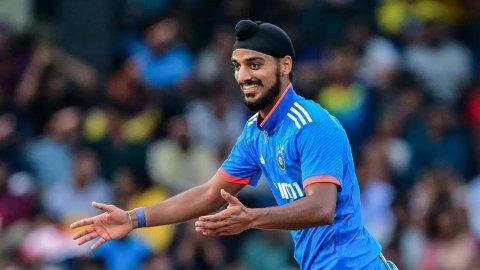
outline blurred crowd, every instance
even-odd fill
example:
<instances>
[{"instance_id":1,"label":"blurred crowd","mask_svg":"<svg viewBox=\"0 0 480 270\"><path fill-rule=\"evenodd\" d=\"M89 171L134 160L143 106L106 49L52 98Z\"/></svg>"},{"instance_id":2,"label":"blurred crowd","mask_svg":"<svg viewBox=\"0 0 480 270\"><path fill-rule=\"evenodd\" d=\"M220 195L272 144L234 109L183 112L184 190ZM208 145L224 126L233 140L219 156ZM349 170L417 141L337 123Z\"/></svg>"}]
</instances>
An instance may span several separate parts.
<instances>
[{"instance_id":1,"label":"blurred crowd","mask_svg":"<svg viewBox=\"0 0 480 270\"><path fill-rule=\"evenodd\" d=\"M247 269L297 269L288 232L252 230L232 237L209 238L196 234L191 223L138 230L124 239L108 242L92 253L89 246L77 247L68 226L74 220L100 213L90 206L92 201L112 203L126 209L153 204L209 179L219 167L251 114L242 104L242 95L234 79L230 59L234 37L233 26L242 19L270 21L285 29L293 39L297 55L294 65L296 92L321 104L343 124L351 143L362 193L363 218L367 226L383 245L384 254L402 269L437 270L480 270L480 196L480 1L474 0L151 0L2 0L0 4L0 269L116 269ZM238 195L248 207L263 207L275 204L264 181L257 187L247 187Z\"/></svg>"}]
</instances>

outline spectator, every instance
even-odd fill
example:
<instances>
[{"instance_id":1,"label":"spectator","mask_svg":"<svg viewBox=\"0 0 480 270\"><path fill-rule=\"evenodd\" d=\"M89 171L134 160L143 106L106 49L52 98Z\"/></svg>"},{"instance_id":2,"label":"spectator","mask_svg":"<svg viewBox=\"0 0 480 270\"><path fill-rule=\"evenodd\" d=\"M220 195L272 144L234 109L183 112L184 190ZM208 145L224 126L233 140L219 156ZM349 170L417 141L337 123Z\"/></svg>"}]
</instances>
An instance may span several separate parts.
<instances>
[{"instance_id":1,"label":"spectator","mask_svg":"<svg viewBox=\"0 0 480 270\"><path fill-rule=\"evenodd\" d=\"M192 136L189 131L187 120L182 114L169 119L167 125L167 136L164 138L152 143L147 153L147 163L149 174L158 185L165 186L175 194L187 188L195 187L201 181L215 172L219 165L215 155L212 150L197 142L192 140Z\"/></svg>"},{"instance_id":2,"label":"spectator","mask_svg":"<svg viewBox=\"0 0 480 270\"><path fill-rule=\"evenodd\" d=\"M81 150L75 154L74 161L73 178L65 179L59 183L50 185L41 195L42 199L42 203L48 215L66 227L71 220L81 217L96 214L96 211L89 206L92 201L103 201L112 202L112 191L110 186L106 185L105 181L98 177L98 161L94 153L89 150Z\"/></svg>"},{"instance_id":3,"label":"spectator","mask_svg":"<svg viewBox=\"0 0 480 270\"><path fill-rule=\"evenodd\" d=\"M470 269L474 268L475 259L479 252L476 244L475 239L467 229L466 224L467 220L465 214L464 209L459 209L450 203L448 198L439 198L440 200L434 203L432 208L427 215L426 226L427 239L419 269L422 270L447 269Z\"/></svg>"},{"instance_id":4,"label":"spectator","mask_svg":"<svg viewBox=\"0 0 480 270\"><path fill-rule=\"evenodd\" d=\"M45 127L43 135L39 138L37 138L28 144L25 150L26 159L33 170L34 175L38 181L39 186L43 188L54 185L72 178L73 164L73 152L79 133L80 113L78 109L74 107L69 107L58 111L50 118Z\"/></svg>"},{"instance_id":5,"label":"spectator","mask_svg":"<svg viewBox=\"0 0 480 270\"><path fill-rule=\"evenodd\" d=\"M428 167L443 166L450 166L457 169L462 175L466 176L469 170L468 164L469 156L465 135L458 126L456 116L445 106L434 105L428 108L422 120L421 125L414 129L408 129L406 136L408 142L413 152L413 163L417 172Z\"/></svg>"},{"instance_id":6,"label":"spectator","mask_svg":"<svg viewBox=\"0 0 480 270\"><path fill-rule=\"evenodd\" d=\"M465 87L469 84L473 74L472 68L471 55L465 46L450 37L444 24L438 20L430 20L422 24L422 32L419 43L411 43L406 45L404 55L406 68L414 74L419 80L422 85L434 99L438 103L451 107L457 105L460 98Z\"/></svg>"},{"instance_id":7,"label":"spectator","mask_svg":"<svg viewBox=\"0 0 480 270\"><path fill-rule=\"evenodd\" d=\"M12 110L12 105L10 102L12 101L17 85L21 78L31 57L31 53L30 42L25 42L29 39L24 39L2 20L2 16L0 14L0 98L0 107L3 111L8 108Z\"/></svg>"},{"instance_id":8,"label":"spectator","mask_svg":"<svg viewBox=\"0 0 480 270\"><path fill-rule=\"evenodd\" d=\"M58 227L56 223L43 214L39 213L34 218L32 226L25 234L23 239L18 247L18 256L23 266L28 265L32 265L41 268L46 268L57 267L65 260L75 254L76 246L69 239L69 235L65 234L63 230Z\"/></svg>"},{"instance_id":9,"label":"spectator","mask_svg":"<svg viewBox=\"0 0 480 270\"><path fill-rule=\"evenodd\" d=\"M106 130L104 136L88 141L89 145L96 153L100 162L100 174L105 180L110 181L113 177L114 172L121 167L127 166L133 169L135 173L142 176L146 175L146 154L147 144L146 140L134 141L129 140L125 131L128 113L120 106L115 103L107 103L104 110L99 117L102 122L100 125L105 124ZM147 128L140 125L139 129ZM138 129L132 131L140 132Z\"/></svg>"},{"instance_id":10,"label":"spectator","mask_svg":"<svg viewBox=\"0 0 480 270\"><path fill-rule=\"evenodd\" d=\"M33 211L33 198L32 194L27 193L23 194L16 194L12 188L10 167L6 161L0 159L0 232L6 229L10 225L14 223L25 219L30 218Z\"/></svg>"},{"instance_id":11,"label":"spectator","mask_svg":"<svg viewBox=\"0 0 480 270\"><path fill-rule=\"evenodd\" d=\"M342 45L337 47L333 47L327 55L326 64L328 75L326 84L318 90L316 97L317 102L319 103L334 116L338 118L340 122L345 129L349 138L354 155L358 154L358 149L369 134L372 122L372 115L374 104L371 88L365 83L356 77L359 58L358 52L351 45Z\"/></svg>"},{"instance_id":12,"label":"spectator","mask_svg":"<svg viewBox=\"0 0 480 270\"><path fill-rule=\"evenodd\" d=\"M391 166L389 166L387 155L387 141L376 138L366 143L361 156L361 162L358 166L360 173L358 179L361 185L362 215L365 225L369 230L383 246L388 246L391 240L394 228L394 222L391 210L391 205L395 196L395 191L392 182Z\"/></svg>"},{"instance_id":13,"label":"spectator","mask_svg":"<svg viewBox=\"0 0 480 270\"><path fill-rule=\"evenodd\" d=\"M388 39L374 33L371 28L365 20L358 19L352 21L346 31L346 38L360 53L360 59L358 67L358 76L365 82L374 87L384 90L391 87L396 74L400 69L400 54L394 44Z\"/></svg>"},{"instance_id":14,"label":"spectator","mask_svg":"<svg viewBox=\"0 0 480 270\"><path fill-rule=\"evenodd\" d=\"M121 207L128 209L150 204L167 199L169 195L166 189L158 185L153 185L144 180L141 180L129 167L121 167L115 172L113 182L115 190L115 194L116 202L120 204ZM175 231L175 226L163 226L145 230L138 230L135 235L145 242L151 252L159 255L167 252L170 247L174 237Z\"/></svg>"},{"instance_id":15,"label":"spectator","mask_svg":"<svg viewBox=\"0 0 480 270\"><path fill-rule=\"evenodd\" d=\"M140 270L142 265L147 259L151 253L145 241L137 236L132 235L127 237L113 241L93 252L94 256L102 260L103 263L106 270Z\"/></svg>"},{"instance_id":16,"label":"spectator","mask_svg":"<svg viewBox=\"0 0 480 270\"><path fill-rule=\"evenodd\" d=\"M97 73L90 67L52 44L44 43L36 45L31 58L16 88L13 101L21 120L26 119L22 122L24 130L37 134L49 119L56 111L71 106L88 107L96 95L95 92L97 81ZM29 123L29 118L35 118L35 123Z\"/></svg>"},{"instance_id":17,"label":"spectator","mask_svg":"<svg viewBox=\"0 0 480 270\"><path fill-rule=\"evenodd\" d=\"M230 26L226 25L221 25L216 27L211 42L205 46L204 50L201 50L197 58L195 73L200 83L207 86L207 88L216 88L225 89L227 98L235 102L239 100L233 97L240 95L238 88L231 71L231 63L230 59L231 55L231 51L235 38Z\"/></svg>"},{"instance_id":18,"label":"spectator","mask_svg":"<svg viewBox=\"0 0 480 270\"><path fill-rule=\"evenodd\" d=\"M236 102L232 102L228 96L227 90L216 85L206 89L204 93L202 93L202 97L191 102L186 109L186 117L189 128L189 137L194 139L201 145L208 148L217 154L216 156L219 161L224 159L235 142L236 139L243 129L242 120L246 119L247 113L243 105ZM213 129L217 132L212 132Z\"/></svg>"},{"instance_id":19,"label":"spectator","mask_svg":"<svg viewBox=\"0 0 480 270\"><path fill-rule=\"evenodd\" d=\"M411 30L411 27L420 23L423 21L437 18L441 18L445 22L454 25L461 23L464 18L465 13L461 4L460 1L450 1L438 0L440 1L422 0L413 1L405 0L388 0L380 3L377 7L377 21L380 29L385 33L391 36L398 36L403 34L402 32Z\"/></svg>"},{"instance_id":20,"label":"spectator","mask_svg":"<svg viewBox=\"0 0 480 270\"><path fill-rule=\"evenodd\" d=\"M140 81L153 90L167 93L174 91L185 90L188 85L192 73L193 63L192 55L188 47L179 40L179 22L174 18L165 18L155 23L147 28L145 34L144 39L136 44L133 43L130 61L125 64L132 64Z\"/></svg>"}]
</instances>

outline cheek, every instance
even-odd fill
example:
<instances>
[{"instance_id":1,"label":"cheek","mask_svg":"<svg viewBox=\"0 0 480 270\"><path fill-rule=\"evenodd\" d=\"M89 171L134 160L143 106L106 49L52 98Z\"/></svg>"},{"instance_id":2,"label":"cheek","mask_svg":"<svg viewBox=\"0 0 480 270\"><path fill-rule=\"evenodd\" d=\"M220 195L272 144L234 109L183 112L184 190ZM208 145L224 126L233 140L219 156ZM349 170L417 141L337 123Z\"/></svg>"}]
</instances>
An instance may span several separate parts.
<instances>
[{"instance_id":1,"label":"cheek","mask_svg":"<svg viewBox=\"0 0 480 270\"><path fill-rule=\"evenodd\" d=\"M276 77L272 75L275 73L271 73L267 75L269 76L264 76L260 79L265 87L268 88L269 88L276 83Z\"/></svg>"}]
</instances>

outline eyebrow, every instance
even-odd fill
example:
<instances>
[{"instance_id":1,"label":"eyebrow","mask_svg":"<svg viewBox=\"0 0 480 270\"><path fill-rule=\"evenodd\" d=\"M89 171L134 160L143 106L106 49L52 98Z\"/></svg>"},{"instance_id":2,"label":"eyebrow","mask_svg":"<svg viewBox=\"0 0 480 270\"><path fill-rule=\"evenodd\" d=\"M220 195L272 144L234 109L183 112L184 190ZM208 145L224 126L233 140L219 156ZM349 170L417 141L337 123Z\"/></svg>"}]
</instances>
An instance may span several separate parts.
<instances>
[{"instance_id":1,"label":"eyebrow","mask_svg":"<svg viewBox=\"0 0 480 270\"><path fill-rule=\"evenodd\" d=\"M251 57L244 59L245 62L249 62L261 60L261 61L265 61L266 60L262 57L255 56ZM237 60L232 58L232 60L231 58L232 63L238 63L238 61Z\"/></svg>"}]
</instances>

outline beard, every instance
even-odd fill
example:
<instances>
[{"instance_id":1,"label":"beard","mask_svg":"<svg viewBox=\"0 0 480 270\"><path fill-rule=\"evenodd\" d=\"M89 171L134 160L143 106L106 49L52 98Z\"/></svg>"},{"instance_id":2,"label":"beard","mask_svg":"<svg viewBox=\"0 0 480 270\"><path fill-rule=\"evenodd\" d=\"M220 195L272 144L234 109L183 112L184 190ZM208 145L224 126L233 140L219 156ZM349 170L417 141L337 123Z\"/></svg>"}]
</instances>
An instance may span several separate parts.
<instances>
[{"instance_id":1,"label":"beard","mask_svg":"<svg viewBox=\"0 0 480 270\"><path fill-rule=\"evenodd\" d=\"M256 101L247 101L246 97L244 97L243 102L248 109L254 112L256 112L262 109L264 109L270 106L275 100L279 94L281 89L280 90L281 85L280 78L280 70L277 66L277 69L275 73L275 82L267 91L264 95L259 97L260 98Z\"/></svg>"}]
</instances>

